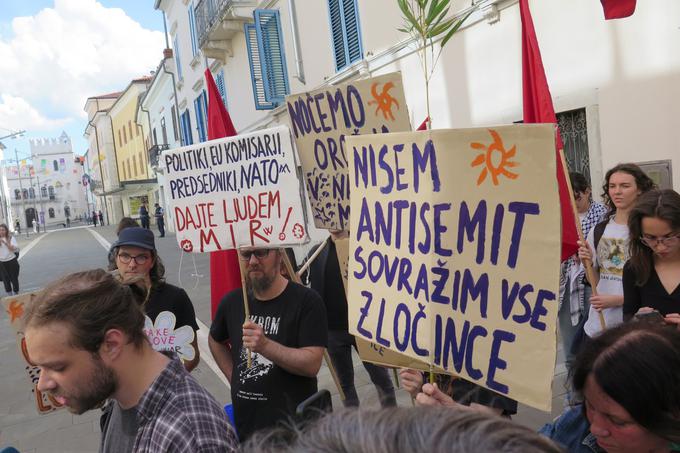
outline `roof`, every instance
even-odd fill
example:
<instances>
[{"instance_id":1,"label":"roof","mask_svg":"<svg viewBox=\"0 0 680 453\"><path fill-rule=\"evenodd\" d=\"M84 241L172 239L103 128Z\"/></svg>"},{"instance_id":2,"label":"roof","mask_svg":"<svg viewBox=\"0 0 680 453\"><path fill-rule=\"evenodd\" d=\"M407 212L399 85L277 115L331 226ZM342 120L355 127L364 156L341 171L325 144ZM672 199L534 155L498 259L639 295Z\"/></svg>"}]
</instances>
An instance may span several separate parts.
<instances>
[{"instance_id":1,"label":"roof","mask_svg":"<svg viewBox=\"0 0 680 453\"><path fill-rule=\"evenodd\" d=\"M117 92L114 92L100 95L92 96L88 97L88 99L96 99L111 98L115 98L119 97L122 93L121 91Z\"/></svg>"}]
</instances>

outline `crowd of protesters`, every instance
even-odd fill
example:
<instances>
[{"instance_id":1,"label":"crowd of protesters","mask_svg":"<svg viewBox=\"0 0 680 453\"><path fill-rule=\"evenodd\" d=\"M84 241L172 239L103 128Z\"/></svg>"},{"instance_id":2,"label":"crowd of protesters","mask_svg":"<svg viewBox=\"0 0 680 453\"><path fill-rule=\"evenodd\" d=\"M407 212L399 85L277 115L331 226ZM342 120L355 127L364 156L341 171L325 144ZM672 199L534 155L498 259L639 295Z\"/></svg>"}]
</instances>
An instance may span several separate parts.
<instances>
[{"instance_id":1,"label":"crowd of protesters","mask_svg":"<svg viewBox=\"0 0 680 453\"><path fill-rule=\"evenodd\" d=\"M334 244L343 232L334 232L309 275L311 289L287 278L285 250L244 248L237 252L247 286L223 296L208 336L209 350L230 383L234 414L231 422L218 402L189 374L200 361L194 307L185 291L164 282L164 269L150 230L137 226L132 219L121 224L109 257L109 271L97 270L68 275L44 289L26 312L26 350L41 372L38 388L77 414L103 405L101 452L220 452L241 450L251 452L399 452L430 451L473 452L680 452L680 195L673 190L657 190L652 180L635 164L620 164L606 172L601 204L593 200L591 185L582 174L569 175L584 238L577 253L561 265L558 325L569 374L570 404L559 417L536 433L511 421L518 402L463 380L441 375L430 383L420 371L400 369L401 385L412 397L416 407L396 407L394 388L386 369L365 363L383 407L359 410L350 352L356 345L347 331L347 303ZM317 379L326 347L338 373L346 407L303 424L297 413L301 404L319 397ZM184 333L175 335L172 348L159 339L161 325ZM247 295L249 314L243 304Z\"/></svg>"}]
</instances>

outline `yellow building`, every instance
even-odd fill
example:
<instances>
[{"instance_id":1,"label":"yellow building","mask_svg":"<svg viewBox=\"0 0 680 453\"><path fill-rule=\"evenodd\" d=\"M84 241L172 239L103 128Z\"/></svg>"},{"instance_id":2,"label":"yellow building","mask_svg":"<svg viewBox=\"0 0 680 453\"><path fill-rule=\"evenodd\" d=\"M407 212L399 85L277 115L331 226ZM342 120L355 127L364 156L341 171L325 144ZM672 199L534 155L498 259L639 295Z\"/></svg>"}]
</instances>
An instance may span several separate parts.
<instances>
[{"instance_id":1,"label":"yellow building","mask_svg":"<svg viewBox=\"0 0 680 453\"><path fill-rule=\"evenodd\" d=\"M133 80L121 94L109 112L112 128L118 175L122 189L121 195L124 215L139 219L138 209L141 203L146 203L149 209L148 202L154 199L152 195L157 185L155 175L149 165L146 142L147 138L141 125L136 122L139 97L146 91L151 80L150 76Z\"/></svg>"}]
</instances>

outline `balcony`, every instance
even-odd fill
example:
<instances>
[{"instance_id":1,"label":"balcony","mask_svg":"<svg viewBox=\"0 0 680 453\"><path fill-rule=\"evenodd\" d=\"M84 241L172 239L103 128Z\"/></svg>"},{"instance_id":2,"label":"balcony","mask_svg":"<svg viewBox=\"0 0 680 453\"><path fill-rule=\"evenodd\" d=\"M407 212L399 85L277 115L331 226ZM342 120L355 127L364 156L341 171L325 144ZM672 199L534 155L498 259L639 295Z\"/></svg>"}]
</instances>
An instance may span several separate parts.
<instances>
[{"instance_id":1,"label":"balcony","mask_svg":"<svg viewBox=\"0 0 680 453\"><path fill-rule=\"evenodd\" d=\"M154 170L158 167L160 155L165 150L169 149L169 144L158 144L151 147L148 151L148 155L149 163Z\"/></svg>"},{"instance_id":2,"label":"balcony","mask_svg":"<svg viewBox=\"0 0 680 453\"><path fill-rule=\"evenodd\" d=\"M252 21L252 14L257 2L250 0L199 0L195 8L196 32L198 39L198 44L206 57L217 59L225 63L228 56L232 56L231 39L238 33L243 33L243 24L248 21Z\"/></svg>"}]
</instances>

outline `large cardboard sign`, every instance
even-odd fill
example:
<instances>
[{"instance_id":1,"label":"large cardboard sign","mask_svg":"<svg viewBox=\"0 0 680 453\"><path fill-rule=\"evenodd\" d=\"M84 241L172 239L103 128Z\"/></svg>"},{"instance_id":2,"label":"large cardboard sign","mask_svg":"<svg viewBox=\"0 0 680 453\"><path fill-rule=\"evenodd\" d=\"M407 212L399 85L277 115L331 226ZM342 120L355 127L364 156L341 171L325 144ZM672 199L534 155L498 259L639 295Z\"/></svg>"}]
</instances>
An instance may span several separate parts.
<instances>
[{"instance_id":1,"label":"large cardboard sign","mask_svg":"<svg viewBox=\"0 0 680 453\"><path fill-rule=\"evenodd\" d=\"M556 350L556 325L561 226L556 173L554 130L552 125L520 125L489 128L369 135L346 138L352 194L349 263L349 325L351 334L431 366L436 370L454 374L536 408L549 411Z\"/></svg>"},{"instance_id":2,"label":"large cardboard sign","mask_svg":"<svg viewBox=\"0 0 680 453\"><path fill-rule=\"evenodd\" d=\"M281 126L269 129L165 151L160 162L166 174L170 202L180 247L187 252L207 252L251 246L270 247L300 245L308 240L307 230L301 195L302 191L298 177L296 160L288 127Z\"/></svg>"},{"instance_id":3,"label":"large cardboard sign","mask_svg":"<svg viewBox=\"0 0 680 453\"><path fill-rule=\"evenodd\" d=\"M351 135L403 131L411 130L400 72L342 84L310 92L294 94L286 98L289 118L303 169L303 180L306 187L316 228L335 230L347 230L349 226L350 204L350 189L345 138Z\"/></svg>"},{"instance_id":4,"label":"large cardboard sign","mask_svg":"<svg viewBox=\"0 0 680 453\"><path fill-rule=\"evenodd\" d=\"M27 392L30 390L35 401L37 410L41 414L52 412L63 407L51 394L41 392L37 387L40 374L40 370L38 366L34 365L29 358L24 337L24 318L26 306L37 296L33 293L28 293L20 295L7 297L2 299L3 308L9 317L10 324L15 332L18 347L18 351L25 363L25 368L27 375Z\"/></svg>"}]
</instances>

